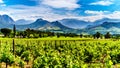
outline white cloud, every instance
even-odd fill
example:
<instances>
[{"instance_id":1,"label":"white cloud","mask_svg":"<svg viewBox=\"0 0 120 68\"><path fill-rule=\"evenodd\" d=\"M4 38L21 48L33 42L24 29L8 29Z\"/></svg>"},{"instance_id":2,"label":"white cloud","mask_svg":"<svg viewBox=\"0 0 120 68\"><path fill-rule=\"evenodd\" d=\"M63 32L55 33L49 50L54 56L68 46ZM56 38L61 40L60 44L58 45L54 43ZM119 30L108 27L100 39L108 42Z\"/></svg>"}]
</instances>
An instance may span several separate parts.
<instances>
[{"instance_id":1,"label":"white cloud","mask_svg":"<svg viewBox=\"0 0 120 68\"><path fill-rule=\"evenodd\" d=\"M34 20L38 18L47 18L48 15L49 17L49 13L51 15L53 13L51 9L38 6L30 7L31 6L17 5L15 6L11 6L7 7L3 10L0 10L0 14L7 14L11 16L12 16L13 19L17 20L22 18L25 19L30 20ZM33 9L34 9L34 10L33 11ZM9 12L8 13L8 11L9 11Z\"/></svg>"},{"instance_id":2,"label":"white cloud","mask_svg":"<svg viewBox=\"0 0 120 68\"><path fill-rule=\"evenodd\" d=\"M108 6L114 3L112 2L114 1L108 0L103 0L89 4L92 5L97 5Z\"/></svg>"},{"instance_id":3,"label":"white cloud","mask_svg":"<svg viewBox=\"0 0 120 68\"><path fill-rule=\"evenodd\" d=\"M108 15L106 15L107 18L114 19L120 19L120 11L114 11L114 12Z\"/></svg>"},{"instance_id":4,"label":"white cloud","mask_svg":"<svg viewBox=\"0 0 120 68\"><path fill-rule=\"evenodd\" d=\"M120 11L116 11L112 12L110 14L110 12L107 14L104 13L100 14L102 13L95 15L90 16L86 16L82 19L84 20L93 22L100 19L105 18L116 19L120 19ZM97 11L96 10L96 12L97 12ZM102 11L101 10L101 12L102 12Z\"/></svg>"},{"instance_id":5,"label":"white cloud","mask_svg":"<svg viewBox=\"0 0 120 68\"><path fill-rule=\"evenodd\" d=\"M6 6L6 3L5 5L3 0L0 0L0 6Z\"/></svg>"},{"instance_id":6,"label":"white cloud","mask_svg":"<svg viewBox=\"0 0 120 68\"><path fill-rule=\"evenodd\" d=\"M18 5L16 5L14 6L5 7L4 10L0 10L0 14L6 14L10 15L13 19L17 20L23 18L21 19L31 20L35 20L39 18L42 18L49 21L53 21L60 20L66 18L72 18L81 20L93 22L99 19L105 18L116 19L120 19L120 11L108 12L110 11L96 11L86 10L85 13L89 16L82 16L77 14L79 13L67 12L65 14L61 14L54 12L56 11L48 7L42 6L32 6L34 7L30 6ZM91 14L92 15L90 15L88 14Z\"/></svg>"},{"instance_id":7,"label":"white cloud","mask_svg":"<svg viewBox=\"0 0 120 68\"><path fill-rule=\"evenodd\" d=\"M0 0L0 3L4 3L3 0Z\"/></svg>"},{"instance_id":8,"label":"white cloud","mask_svg":"<svg viewBox=\"0 0 120 68\"><path fill-rule=\"evenodd\" d=\"M60 20L66 18L76 18L76 14L75 13L71 13L67 12L64 14L62 14L56 13L56 10L54 10L48 7L42 6L30 6L20 5L17 5L13 6L5 7L4 10L0 10L0 14L3 14L1 15L5 14L10 15L13 19L17 20L23 18L24 19L31 20L35 20L39 18L43 18L44 19L50 21Z\"/></svg>"},{"instance_id":9,"label":"white cloud","mask_svg":"<svg viewBox=\"0 0 120 68\"><path fill-rule=\"evenodd\" d=\"M52 9L41 6L35 6L33 7L21 5L18 5L14 6L7 7L3 10L0 10L0 14L2 15L5 14L10 15L13 19L17 20L23 18L24 19L31 20L35 20L39 18L42 18L49 21L61 20L61 19L69 17L71 15L63 15L55 13L54 12Z\"/></svg>"},{"instance_id":10,"label":"white cloud","mask_svg":"<svg viewBox=\"0 0 120 68\"><path fill-rule=\"evenodd\" d=\"M73 10L80 7L81 6L77 4L77 0L40 0L42 1L42 5L40 4L37 6L33 6L17 5L2 7L4 8L0 9L0 14L6 14L10 15L13 19L17 20L22 18L28 20L35 20L39 18L42 18L46 20L51 21L60 20L66 18L72 18L81 20L93 22L99 19L106 18L116 19L120 19L120 11L108 12L110 11L98 11L86 10L85 13L89 15L87 16L78 15L78 13L73 13L72 11L70 12L65 12L63 11L64 14L59 14L62 13L60 10L58 11L51 8L51 7L56 8L64 8L69 10ZM0 3L4 3L3 4L5 3L1 0L0 1ZM43 6L46 5L50 6L52 7ZM103 1L106 2L105 0ZM39 0L35 0L37 1ZM103 5L105 5L104 3ZM95 3L94 4L95 6Z\"/></svg>"},{"instance_id":11,"label":"white cloud","mask_svg":"<svg viewBox=\"0 0 120 68\"><path fill-rule=\"evenodd\" d=\"M77 4L77 0L42 0L42 4L55 8L64 8L69 10L73 10L80 7L80 6L81 5Z\"/></svg>"},{"instance_id":12,"label":"white cloud","mask_svg":"<svg viewBox=\"0 0 120 68\"><path fill-rule=\"evenodd\" d=\"M0 11L0 15L4 14L8 14L9 16L9 13L5 11Z\"/></svg>"},{"instance_id":13,"label":"white cloud","mask_svg":"<svg viewBox=\"0 0 120 68\"><path fill-rule=\"evenodd\" d=\"M101 15L107 13L109 13L109 11L96 11L86 10L85 13L88 14L97 15Z\"/></svg>"}]
</instances>

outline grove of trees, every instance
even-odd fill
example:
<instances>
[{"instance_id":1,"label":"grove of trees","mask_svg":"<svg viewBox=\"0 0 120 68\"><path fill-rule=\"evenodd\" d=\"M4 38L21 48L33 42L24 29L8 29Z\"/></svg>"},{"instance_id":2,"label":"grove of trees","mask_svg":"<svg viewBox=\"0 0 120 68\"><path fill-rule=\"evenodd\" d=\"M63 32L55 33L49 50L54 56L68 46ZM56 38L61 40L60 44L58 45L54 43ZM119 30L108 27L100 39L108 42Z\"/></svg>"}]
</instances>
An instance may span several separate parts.
<instances>
[{"instance_id":1,"label":"grove of trees","mask_svg":"<svg viewBox=\"0 0 120 68\"><path fill-rule=\"evenodd\" d=\"M82 37L87 38L101 39L104 37L106 39L112 38L118 38L115 36L120 36L118 35L114 35L114 37L113 36L113 35L109 33L111 32L108 32L105 34L104 35L99 32L94 33L96 34L90 35L86 35L79 33L81 34L69 33L58 33L47 31L43 31L31 29L29 28L23 31L18 31L17 32L16 27L14 24L13 29L13 30L7 28L3 28L2 27L1 32L4 36L5 37L12 37L25 38L37 38L48 37L52 37L56 36L57 38L62 37L77 37L84 38Z\"/></svg>"}]
</instances>

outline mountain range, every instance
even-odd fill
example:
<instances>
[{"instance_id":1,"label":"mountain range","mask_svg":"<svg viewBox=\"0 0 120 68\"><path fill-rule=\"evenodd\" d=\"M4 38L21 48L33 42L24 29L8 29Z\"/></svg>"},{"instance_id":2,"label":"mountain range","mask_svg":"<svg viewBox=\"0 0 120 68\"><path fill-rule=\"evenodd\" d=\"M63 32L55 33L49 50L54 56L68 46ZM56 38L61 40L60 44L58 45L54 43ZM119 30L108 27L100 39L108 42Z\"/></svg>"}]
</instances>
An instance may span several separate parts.
<instances>
[{"instance_id":1,"label":"mountain range","mask_svg":"<svg viewBox=\"0 0 120 68\"><path fill-rule=\"evenodd\" d=\"M15 20L15 25L23 25L32 23L34 21L30 20L20 19L16 21Z\"/></svg>"},{"instance_id":2,"label":"mountain range","mask_svg":"<svg viewBox=\"0 0 120 68\"><path fill-rule=\"evenodd\" d=\"M15 23L17 30L24 30L28 28L37 30L46 31L58 32L71 33L75 33L79 34L82 33L93 34L97 32L99 32L105 34L106 32L110 32L112 34L119 34L120 32L120 19L113 19L105 18L98 20L94 22L87 22L82 20L74 19L65 19L52 22L46 21L48 20L38 19L35 21L22 19L15 21L9 16L7 15L0 15L0 28L12 28Z\"/></svg>"}]
</instances>

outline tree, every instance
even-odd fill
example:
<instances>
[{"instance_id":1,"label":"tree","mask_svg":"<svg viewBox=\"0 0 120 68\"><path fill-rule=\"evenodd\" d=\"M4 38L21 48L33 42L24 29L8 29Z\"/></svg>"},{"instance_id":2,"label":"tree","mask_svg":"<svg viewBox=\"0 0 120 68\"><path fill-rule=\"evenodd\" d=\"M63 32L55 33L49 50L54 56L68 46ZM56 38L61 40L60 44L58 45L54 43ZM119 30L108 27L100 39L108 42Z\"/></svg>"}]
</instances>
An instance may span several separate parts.
<instances>
[{"instance_id":1,"label":"tree","mask_svg":"<svg viewBox=\"0 0 120 68\"><path fill-rule=\"evenodd\" d=\"M29 28L24 31L26 32L28 39L30 37L31 31Z\"/></svg>"},{"instance_id":2,"label":"tree","mask_svg":"<svg viewBox=\"0 0 120 68\"><path fill-rule=\"evenodd\" d=\"M105 37L106 39L111 38L111 35L108 31L105 35Z\"/></svg>"},{"instance_id":3,"label":"tree","mask_svg":"<svg viewBox=\"0 0 120 68\"><path fill-rule=\"evenodd\" d=\"M94 33L94 38L98 38L97 39L101 37L101 33L98 32L97 31L95 35Z\"/></svg>"},{"instance_id":4,"label":"tree","mask_svg":"<svg viewBox=\"0 0 120 68\"><path fill-rule=\"evenodd\" d=\"M5 37L10 35L11 31L11 29L6 28L2 28L1 31L4 35Z\"/></svg>"},{"instance_id":5,"label":"tree","mask_svg":"<svg viewBox=\"0 0 120 68\"><path fill-rule=\"evenodd\" d=\"M14 37L15 39L16 31L16 26L14 24L13 29Z\"/></svg>"},{"instance_id":6,"label":"tree","mask_svg":"<svg viewBox=\"0 0 120 68\"><path fill-rule=\"evenodd\" d=\"M83 36L83 34L80 34L80 38L84 37Z\"/></svg>"},{"instance_id":7,"label":"tree","mask_svg":"<svg viewBox=\"0 0 120 68\"><path fill-rule=\"evenodd\" d=\"M55 34L57 35L57 39L58 37L59 39L60 35L59 33Z\"/></svg>"}]
</instances>

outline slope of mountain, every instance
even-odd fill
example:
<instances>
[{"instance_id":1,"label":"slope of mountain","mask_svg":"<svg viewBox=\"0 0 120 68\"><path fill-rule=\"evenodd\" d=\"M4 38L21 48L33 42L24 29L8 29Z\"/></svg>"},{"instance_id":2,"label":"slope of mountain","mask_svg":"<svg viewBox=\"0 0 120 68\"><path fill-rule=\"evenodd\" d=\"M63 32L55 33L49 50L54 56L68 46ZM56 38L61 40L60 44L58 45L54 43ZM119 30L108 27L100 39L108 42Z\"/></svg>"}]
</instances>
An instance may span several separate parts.
<instances>
[{"instance_id":1,"label":"slope of mountain","mask_svg":"<svg viewBox=\"0 0 120 68\"><path fill-rule=\"evenodd\" d=\"M112 27L115 27L120 28L120 22L104 22L104 23L99 26L101 26L108 29Z\"/></svg>"},{"instance_id":2,"label":"slope of mountain","mask_svg":"<svg viewBox=\"0 0 120 68\"><path fill-rule=\"evenodd\" d=\"M56 21L55 22L51 22L40 28L38 29L41 30L54 31L59 31L63 32L66 31L67 32L71 30L75 30L71 28L69 28L61 24L60 22Z\"/></svg>"},{"instance_id":3,"label":"slope of mountain","mask_svg":"<svg viewBox=\"0 0 120 68\"><path fill-rule=\"evenodd\" d=\"M103 18L104 19L100 19L90 23L93 23L89 25L85 28L90 28L98 26L104 23L105 22L111 22L115 23L116 22L120 22L120 19L115 19Z\"/></svg>"},{"instance_id":4,"label":"slope of mountain","mask_svg":"<svg viewBox=\"0 0 120 68\"><path fill-rule=\"evenodd\" d=\"M64 20L60 20L61 24L62 24L70 28L79 29L85 28L86 26L91 25L91 23L80 20L74 19L62 19Z\"/></svg>"},{"instance_id":5,"label":"slope of mountain","mask_svg":"<svg viewBox=\"0 0 120 68\"><path fill-rule=\"evenodd\" d=\"M0 23L3 24L14 24L15 22L14 21L10 16L6 15L0 15Z\"/></svg>"},{"instance_id":6,"label":"slope of mountain","mask_svg":"<svg viewBox=\"0 0 120 68\"><path fill-rule=\"evenodd\" d=\"M104 23L105 22L120 22L120 19L115 19L103 18L104 19L96 20L94 23L93 21L94 25L99 25Z\"/></svg>"},{"instance_id":7,"label":"slope of mountain","mask_svg":"<svg viewBox=\"0 0 120 68\"><path fill-rule=\"evenodd\" d=\"M99 32L103 34L105 34L107 32L111 32L112 34L116 34L120 33L120 22L105 22L102 24L94 27L88 28L86 30L87 33L93 34L97 32Z\"/></svg>"},{"instance_id":8,"label":"slope of mountain","mask_svg":"<svg viewBox=\"0 0 120 68\"><path fill-rule=\"evenodd\" d=\"M20 19L16 21L15 20L15 25L24 25L32 23L34 21L30 20Z\"/></svg>"},{"instance_id":9,"label":"slope of mountain","mask_svg":"<svg viewBox=\"0 0 120 68\"><path fill-rule=\"evenodd\" d=\"M64 30L65 29L72 29L70 28L65 26L59 22L57 21L49 23L53 26L56 26Z\"/></svg>"},{"instance_id":10,"label":"slope of mountain","mask_svg":"<svg viewBox=\"0 0 120 68\"><path fill-rule=\"evenodd\" d=\"M12 26L14 23L14 21L10 16L6 15L0 15L0 28L8 28L12 27Z\"/></svg>"},{"instance_id":11,"label":"slope of mountain","mask_svg":"<svg viewBox=\"0 0 120 68\"><path fill-rule=\"evenodd\" d=\"M56 26L52 26L49 24L46 25L42 27L38 28L38 30L47 31L56 30L60 30L60 28Z\"/></svg>"}]
</instances>

